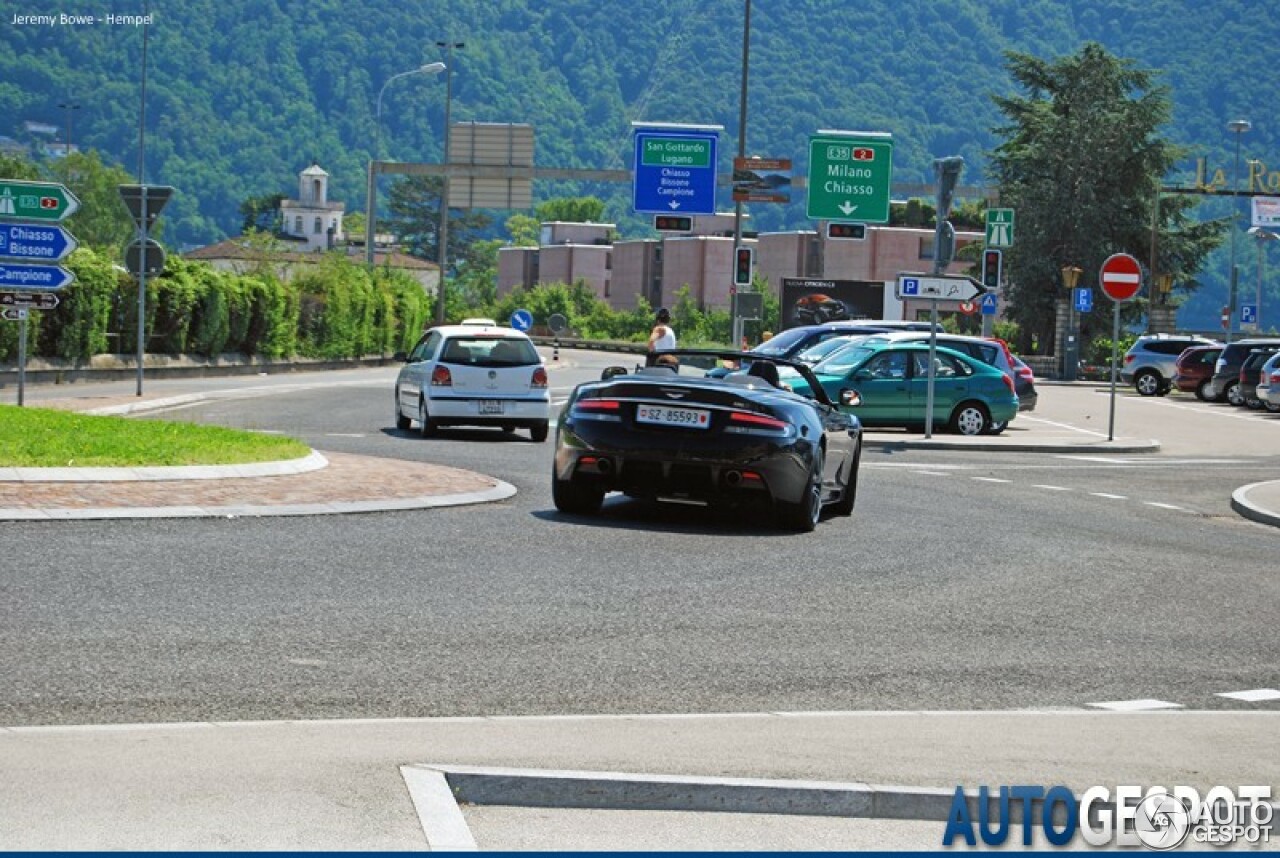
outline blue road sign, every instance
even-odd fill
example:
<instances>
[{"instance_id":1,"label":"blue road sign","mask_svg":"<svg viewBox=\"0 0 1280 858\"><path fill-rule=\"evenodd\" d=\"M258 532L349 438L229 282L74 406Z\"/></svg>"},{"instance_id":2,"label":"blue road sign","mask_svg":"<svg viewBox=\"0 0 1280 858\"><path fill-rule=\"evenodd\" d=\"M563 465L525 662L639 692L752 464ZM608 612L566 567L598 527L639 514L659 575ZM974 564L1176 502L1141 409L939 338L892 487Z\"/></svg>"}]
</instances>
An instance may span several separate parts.
<instances>
[{"instance_id":1,"label":"blue road sign","mask_svg":"<svg viewBox=\"0 0 1280 858\"><path fill-rule=\"evenodd\" d=\"M0 223L0 257L51 262L63 259L76 249L77 243L72 235L60 226L33 224Z\"/></svg>"},{"instance_id":2,"label":"blue road sign","mask_svg":"<svg viewBox=\"0 0 1280 858\"><path fill-rule=\"evenodd\" d=\"M711 215L715 213L718 133L701 128L675 126L661 129L637 128L635 132L635 158L633 172L633 209L639 213L697 215Z\"/></svg>"},{"instance_id":3,"label":"blue road sign","mask_svg":"<svg viewBox=\"0 0 1280 858\"><path fill-rule=\"evenodd\" d=\"M74 282L75 278L71 272L60 266L29 264L3 263L0 267L0 289L28 291L35 292L43 291L48 292L57 291Z\"/></svg>"},{"instance_id":4,"label":"blue road sign","mask_svg":"<svg viewBox=\"0 0 1280 858\"><path fill-rule=\"evenodd\" d=\"M918 296L919 292L920 282L918 278L903 278L901 281L901 293L903 297L912 296Z\"/></svg>"},{"instance_id":5,"label":"blue road sign","mask_svg":"<svg viewBox=\"0 0 1280 858\"><path fill-rule=\"evenodd\" d=\"M1257 324L1257 305L1253 304L1242 304L1240 308L1241 310L1241 316L1240 320L1242 324Z\"/></svg>"},{"instance_id":6,"label":"blue road sign","mask_svg":"<svg viewBox=\"0 0 1280 858\"><path fill-rule=\"evenodd\" d=\"M1073 289L1074 299L1074 306L1077 311L1083 313L1091 312L1093 308L1093 289L1086 287L1077 287Z\"/></svg>"},{"instance_id":7,"label":"blue road sign","mask_svg":"<svg viewBox=\"0 0 1280 858\"><path fill-rule=\"evenodd\" d=\"M527 333L531 328L533 324L533 317L530 311L523 309L517 309L512 314L510 318L511 327L519 331Z\"/></svg>"},{"instance_id":8,"label":"blue road sign","mask_svg":"<svg viewBox=\"0 0 1280 858\"><path fill-rule=\"evenodd\" d=\"M983 295L980 300L981 312L982 315L996 315L998 308L998 298L996 294L990 292Z\"/></svg>"}]
</instances>

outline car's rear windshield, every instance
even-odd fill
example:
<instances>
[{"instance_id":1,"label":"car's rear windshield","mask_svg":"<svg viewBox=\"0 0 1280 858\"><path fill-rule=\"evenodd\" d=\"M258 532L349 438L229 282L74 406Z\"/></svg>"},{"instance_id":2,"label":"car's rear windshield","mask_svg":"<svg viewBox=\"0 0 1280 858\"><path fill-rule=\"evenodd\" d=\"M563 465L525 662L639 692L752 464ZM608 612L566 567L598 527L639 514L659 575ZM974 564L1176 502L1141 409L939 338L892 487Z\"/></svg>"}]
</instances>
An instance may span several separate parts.
<instances>
[{"instance_id":1,"label":"car's rear windshield","mask_svg":"<svg viewBox=\"0 0 1280 858\"><path fill-rule=\"evenodd\" d=\"M540 359L531 341L522 338L489 336L461 336L451 338L445 343L440 360L448 364L491 367L526 366L540 364Z\"/></svg>"},{"instance_id":2,"label":"car's rear windshield","mask_svg":"<svg viewBox=\"0 0 1280 858\"><path fill-rule=\"evenodd\" d=\"M811 335L812 328L795 328L781 332L753 349L757 353L780 356L786 355L791 349L801 343Z\"/></svg>"}]
</instances>

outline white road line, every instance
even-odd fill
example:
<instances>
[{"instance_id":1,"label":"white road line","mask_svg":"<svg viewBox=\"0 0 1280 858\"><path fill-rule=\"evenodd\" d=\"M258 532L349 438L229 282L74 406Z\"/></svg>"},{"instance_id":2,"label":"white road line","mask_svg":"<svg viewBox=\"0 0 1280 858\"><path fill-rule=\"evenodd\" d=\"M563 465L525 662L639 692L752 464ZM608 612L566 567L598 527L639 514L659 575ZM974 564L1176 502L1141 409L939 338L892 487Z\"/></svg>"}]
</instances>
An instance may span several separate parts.
<instances>
[{"instance_id":1,"label":"white road line","mask_svg":"<svg viewBox=\"0 0 1280 858\"><path fill-rule=\"evenodd\" d=\"M1280 690L1267 688L1235 692L1217 693L1215 696L1249 702L1258 702L1272 700L1280 700Z\"/></svg>"},{"instance_id":2,"label":"white road line","mask_svg":"<svg viewBox=\"0 0 1280 858\"><path fill-rule=\"evenodd\" d=\"M1136 699L1138 700L1115 701L1088 703L1087 706L1117 712L1134 712L1184 708L1182 704L1154 699Z\"/></svg>"},{"instance_id":3,"label":"white road line","mask_svg":"<svg viewBox=\"0 0 1280 858\"><path fill-rule=\"evenodd\" d=\"M868 462L864 461L861 467L870 468L909 468L913 469L922 467L921 463L903 462ZM940 470L971 470L981 466L962 464L936 464L930 463L927 467Z\"/></svg>"},{"instance_id":4,"label":"white road line","mask_svg":"<svg viewBox=\"0 0 1280 858\"><path fill-rule=\"evenodd\" d=\"M1158 502L1151 502L1149 501L1144 504L1146 505L1167 510L1187 512L1187 509L1175 505Z\"/></svg>"},{"instance_id":5,"label":"white road line","mask_svg":"<svg viewBox=\"0 0 1280 858\"><path fill-rule=\"evenodd\" d=\"M1105 433L1084 429L1074 426L1049 420L1022 415L1017 419L1040 423L1059 428L1066 429L1098 437L1105 437Z\"/></svg>"},{"instance_id":6,"label":"white road line","mask_svg":"<svg viewBox=\"0 0 1280 858\"><path fill-rule=\"evenodd\" d=\"M940 477L945 476L949 476L950 474L943 472L935 471L917 470L912 472L920 475L935 476Z\"/></svg>"},{"instance_id":7,"label":"white road line","mask_svg":"<svg viewBox=\"0 0 1280 858\"><path fill-rule=\"evenodd\" d=\"M368 436L364 433L326 433L324 437L335 437L358 438L363 438Z\"/></svg>"},{"instance_id":8,"label":"white road line","mask_svg":"<svg viewBox=\"0 0 1280 858\"><path fill-rule=\"evenodd\" d=\"M1012 482L1012 480L988 477L971 477L972 480L986 482L990 483L1007 484Z\"/></svg>"},{"instance_id":9,"label":"white road line","mask_svg":"<svg viewBox=\"0 0 1280 858\"><path fill-rule=\"evenodd\" d=\"M1119 495L1101 492L1091 492L1090 494L1093 496L1109 499L1120 500L1124 500L1128 499L1127 496L1123 496Z\"/></svg>"},{"instance_id":10,"label":"white road line","mask_svg":"<svg viewBox=\"0 0 1280 858\"><path fill-rule=\"evenodd\" d=\"M1051 485L1037 484L1033 484L1032 487L1052 491L1072 491L1072 488Z\"/></svg>"}]
</instances>

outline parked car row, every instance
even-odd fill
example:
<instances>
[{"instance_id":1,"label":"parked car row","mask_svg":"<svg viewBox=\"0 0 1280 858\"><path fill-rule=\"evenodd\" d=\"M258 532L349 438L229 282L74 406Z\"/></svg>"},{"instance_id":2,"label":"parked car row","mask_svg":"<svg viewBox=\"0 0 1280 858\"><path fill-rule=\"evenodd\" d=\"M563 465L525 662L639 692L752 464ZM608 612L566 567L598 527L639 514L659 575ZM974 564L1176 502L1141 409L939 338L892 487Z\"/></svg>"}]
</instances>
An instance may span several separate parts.
<instances>
[{"instance_id":1,"label":"parked car row","mask_svg":"<svg viewBox=\"0 0 1280 858\"><path fill-rule=\"evenodd\" d=\"M1280 411L1280 396L1272 403L1271 359L1280 351L1280 338L1248 338L1225 344L1198 337L1163 335L1141 336L1126 353L1121 378L1140 394L1146 396L1166 395L1173 388L1193 394L1205 401L1228 402L1233 405Z\"/></svg>"}]
</instances>

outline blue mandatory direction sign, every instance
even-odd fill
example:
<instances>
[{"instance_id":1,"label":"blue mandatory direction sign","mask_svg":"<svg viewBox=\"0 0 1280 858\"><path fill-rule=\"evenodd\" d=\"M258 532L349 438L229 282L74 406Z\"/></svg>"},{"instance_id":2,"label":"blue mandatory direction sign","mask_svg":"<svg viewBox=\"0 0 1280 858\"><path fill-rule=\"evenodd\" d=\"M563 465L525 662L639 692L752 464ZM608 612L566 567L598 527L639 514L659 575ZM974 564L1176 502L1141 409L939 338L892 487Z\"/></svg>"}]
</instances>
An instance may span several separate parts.
<instances>
[{"instance_id":1,"label":"blue mandatory direction sign","mask_svg":"<svg viewBox=\"0 0 1280 858\"><path fill-rule=\"evenodd\" d=\"M0 289L28 291L57 291L74 282L75 278L71 272L61 266L30 264L0 263Z\"/></svg>"},{"instance_id":2,"label":"blue mandatory direction sign","mask_svg":"<svg viewBox=\"0 0 1280 858\"><path fill-rule=\"evenodd\" d=\"M57 261L63 259L76 249L77 243L72 235L60 226L33 224L0 223L0 257L46 261Z\"/></svg>"},{"instance_id":3,"label":"blue mandatory direction sign","mask_svg":"<svg viewBox=\"0 0 1280 858\"><path fill-rule=\"evenodd\" d=\"M986 293L980 298L981 315L996 315L998 310L998 296L994 293Z\"/></svg>"},{"instance_id":4,"label":"blue mandatory direction sign","mask_svg":"<svg viewBox=\"0 0 1280 858\"><path fill-rule=\"evenodd\" d=\"M1093 289L1086 287L1078 287L1073 290L1074 298L1074 306L1077 311L1083 313L1091 312L1093 308Z\"/></svg>"},{"instance_id":5,"label":"blue mandatory direction sign","mask_svg":"<svg viewBox=\"0 0 1280 858\"><path fill-rule=\"evenodd\" d=\"M715 213L719 132L702 127L687 127L673 126L668 128L636 128L633 179L633 209L639 213L697 215L711 215Z\"/></svg>"},{"instance_id":6,"label":"blue mandatory direction sign","mask_svg":"<svg viewBox=\"0 0 1280 858\"><path fill-rule=\"evenodd\" d=\"M523 309L517 309L512 314L510 318L510 324L513 329L526 333L532 328L533 322L533 317L530 311Z\"/></svg>"}]
</instances>

